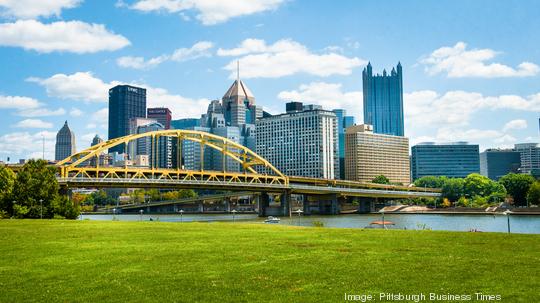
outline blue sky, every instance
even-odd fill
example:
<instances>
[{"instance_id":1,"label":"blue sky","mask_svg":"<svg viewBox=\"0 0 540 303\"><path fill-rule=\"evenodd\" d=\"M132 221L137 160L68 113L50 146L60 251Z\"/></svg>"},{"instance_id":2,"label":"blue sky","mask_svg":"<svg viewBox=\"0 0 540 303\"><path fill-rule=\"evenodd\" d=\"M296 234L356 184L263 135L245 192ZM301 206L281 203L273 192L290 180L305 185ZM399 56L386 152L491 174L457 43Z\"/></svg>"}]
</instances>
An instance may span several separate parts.
<instances>
[{"instance_id":1,"label":"blue sky","mask_svg":"<svg viewBox=\"0 0 540 303\"><path fill-rule=\"evenodd\" d=\"M100 1L78 0L0 0L0 111L3 121L0 131L0 160L41 157L41 141L45 138L46 159L54 156L54 136L66 119L77 136L77 149L86 148L95 134L107 138L107 88L119 83L129 83L148 87L148 105L170 107L175 118L197 117L204 111L209 100L221 97L233 81L236 60L240 60L240 76L253 92L257 103L273 114L283 111L285 102L291 99L323 105L327 109L342 107L362 122L362 70L369 60L375 71L389 70L401 60L404 72L406 134L413 144L424 141L467 141L480 144L482 149L490 147L510 147L519 142L538 142L540 101L540 20L537 16L540 6L537 1L365 1L249 0L222 1L210 0L148 0Z\"/></svg>"}]
</instances>

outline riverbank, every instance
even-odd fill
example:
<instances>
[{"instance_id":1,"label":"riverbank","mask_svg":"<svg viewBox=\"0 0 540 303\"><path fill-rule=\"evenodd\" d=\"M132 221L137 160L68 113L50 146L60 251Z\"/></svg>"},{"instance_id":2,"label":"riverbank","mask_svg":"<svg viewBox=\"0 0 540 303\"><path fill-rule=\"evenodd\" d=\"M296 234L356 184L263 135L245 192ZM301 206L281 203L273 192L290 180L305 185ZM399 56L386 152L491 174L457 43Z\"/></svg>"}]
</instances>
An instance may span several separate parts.
<instances>
[{"instance_id":1,"label":"riverbank","mask_svg":"<svg viewBox=\"0 0 540 303\"><path fill-rule=\"evenodd\" d=\"M475 215L475 214L482 215L504 215L504 213L507 209L497 208L493 207L487 208L481 208L459 207L455 208L451 207L445 208L429 208L425 206L398 205L396 206L389 206L385 207L380 211L373 213L379 213L382 211L393 214L442 214ZM511 211L511 215L540 215L540 207L530 207L528 208L517 208L509 209Z\"/></svg>"},{"instance_id":2,"label":"riverbank","mask_svg":"<svg viewBox=\"0 0 540 303\"><path fill-rule=\"evenodd\" d=\"M190 223L23 220L0 220L0 228L2 264L0 268L0 302L62 301L123 302L129 301L238 302L342 302L344 294L376 294L383 292L409 294L426 293L473 295L477 292L500 295L503 302L525 301L530 302L537 300L536 288L539 271L537 253L540 249L540 236L496 233L467 233L424 231L402 231L291 227L232 223Z\"/></svg>"}]
</instances>

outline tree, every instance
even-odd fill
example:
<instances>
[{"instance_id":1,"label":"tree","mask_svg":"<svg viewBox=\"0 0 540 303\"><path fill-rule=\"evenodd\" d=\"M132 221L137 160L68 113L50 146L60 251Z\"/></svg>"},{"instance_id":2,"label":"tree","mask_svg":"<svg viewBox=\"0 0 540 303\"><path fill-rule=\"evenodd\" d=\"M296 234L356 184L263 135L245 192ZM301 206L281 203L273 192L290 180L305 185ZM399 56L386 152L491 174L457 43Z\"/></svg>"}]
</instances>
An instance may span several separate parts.
<instances>
[{"instance_id":1,"label":"tree","mask_svg":"<svg viewBox=\"0 0 540 303\"><path fill-rule=\"evenodd\" d=\"M75 204L71 201L65 196L58 196L53 202L53 207L55 216L56 215L58 215L67 219L76 219L79 217L80 211L78 205Z\"/></svg>"},{"instance_id":2,"label":"tree","mask_svg":"<svg viewBox=\"0 0 540 303\"><path fill-rule=\"evenodd\" d=\"M499 179L499 183L501 183L505 188L507 192L513 199L514 205L518 206L522 206L526 205L527 199L527 194L531 185L536 181L531 175L510 173L510 174L504 176Z\"/></svg>"},{"instance_id":3,"label":"tree","mask_svg":"<svg viewBox=\"0 0 540 303\"><path fill-rule=\"evenodd\" d=\"M450 201L452 202L456 202L463 194L464 180L460 178L449 178L443 183L441 196L442 198L446 198Z\"/></svg>"},{"instance_id":4,"label":"tree","mask_svg":"<svg viewBox=\"0 0 540 303\"><path fill-rule=\"evenodd\" d=\"M4 166L0 166L0 210L8 214L13 214L12 194L16 177L12 170Z\"/></svg>"},{"instance_id":5,"label":"tree","mask_svg":"<svg viewBox=\"0 0 540 303\"><path fill-rule=\"evenodd\" d=\"M54 167L50 167L46 161L42 160L29 160L18 173L13 188L13 197L17 205L21 206L19 214L24 213L25 207L28 211L21 216L33 218L39 218L42 213L44 218L52 218L54 214L54 210L51 206L54 200L58 197L59 187L55 175L56 171Z\"/></svg>"},{"instance_id":6,"label":"tree","mask_svg":"<svg viewBox=\"0 0 540 303\"><path fill-rule=\"evenodd\" d=\"M442 188L444 182L449 179L448 178L444 176L424 176L414 181L414 185L417 187L434 188Z\"/></svg>"},{"instance_id":7,"label":"tree","mask_svg":"<svg viewBox=\"0 0 540 303\"><path fill-rule=\"evenodd\" d=\"M372 180L372 183L383 184L390 184L390 180L385 176L384 175L380 175L376 177Z\"/></svg>"},{"instance_id":8,"label":"tree","mask_svg":"<svg viewBox=\"0 0 540 303\"><path fill-rule=\"evenodd\" d=\"M527 195L527 199L528 205L535 205L540 206L540 183L539 181L535 181L530 187Z\"/></svg>"}]
</instances>

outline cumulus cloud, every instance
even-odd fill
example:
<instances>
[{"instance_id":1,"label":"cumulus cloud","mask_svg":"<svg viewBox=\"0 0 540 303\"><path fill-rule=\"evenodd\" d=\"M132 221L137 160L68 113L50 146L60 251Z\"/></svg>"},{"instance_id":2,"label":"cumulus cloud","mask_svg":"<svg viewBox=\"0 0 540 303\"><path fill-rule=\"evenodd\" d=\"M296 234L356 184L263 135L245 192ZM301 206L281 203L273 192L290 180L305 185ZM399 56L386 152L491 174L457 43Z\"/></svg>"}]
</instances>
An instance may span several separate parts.
<instances>
[{"instance_id":1,"label":"cumulus cloud","mask_svg":"<svg viewBox=\"0 0 540 303\"><path fill-rule=\"evenodd\" d=\"M212 42L206 41L196 42L191 48L181 48L177 49L171 54L166 54L146 60L142 57L125 56L117 59L117 64L121 67L137 69L150 69L168 60L180 62L197 59L203 57L210 57L211 55L210 49L214 46Z\"/></svg>"},{"instance_id":2,"label":"cumulus cloud","mask_svg":"<svg viewBox=\"0 0 540 303\"><path fill-rule=\"evenodd\" d=\"M42 53L48 53L57 51L64 52L70 52L79 54L88 53L93 53L101 51L112 51L120 49L131 44L128 39L120 35L114 33L106 29L104 25L100 24L90 24L79 21L60 21L47 24L42 23L36 20L18 20L13 23L6 23L0 24L0 46L21 47L27 50L33 50Z\"/></svg>"},{"instance_id":3,"label":"cumulus cloud","mask_svg":"<svg viewBox=\"0 0 540 303\"><path fill-rule=\"evenodd\" d=\"M168 107L172 112L174 118L184 118L198 116L206 110L209 100L204 98L195 99L169 93L166 89L154 87L148 85L144 83L133 82L129 83L118 81L105 82L99 78L95 77L91 72L78 72L70 75L62 74L57 74L45 79L32 77L26 80L44 86L49 96L67 100L72 100L86 102L107 102L109 89L120 84L128 84L141 87L146 88L147 92L147 107ZM105 107L101 112L102 116L94 121L90 121L87 125L88 128L94 128L102 125L101 121L109 119L104 114Z\"/></svg>"},{"instance_id":4,"label":"cumulus cloud","mask_svg":"<svg viewBox=\"0 0 540 303\"><path fill-rule=\"evenodd\" d=\"M0 95L0 109L17 109L21 110L30 109L34 109L39 107L43 105L37 100L32 98L27 97L15 96L8 96Z\"/></svg>"},{"instance_id":5,"label":"cumulus cloud","mask_svg":"<svg viewBox=\"0 0 540 303\"><path fill-rule=\"evenodd\" d=\"M344 92L341 84L337 83L313 82L312 83L301 85L297 90L283 91L278 94L278 98L285 101L298 101L303 102L306 104L314 104L321 105L325 110L342 109L347 110L347 114L359 118L363 116L363 111L362 107L363 101L363 96L361 91L356 91Z\"/></svg>"},{"instance_id":6,"label":"cumulus cloud","mask_svg":"<svg viewBox=\"0 0 540 303\"><path fill-rule=\"evenodd\" d=\"M15 156L20 156L28 159L33 158L42 158L43 148L43 138L45 141L45 159L54 159L55 144L56 132L46 131L41 131L36 133L22 132L7 133L0 136L0 154L6 157L12 157L11 161L16 161Z\"/></svg>"},{"instance_id":7,"label":"cumulus cloud","mask_svg":"<svg viewBox=\"0 0 540 303\"><path fill-rule=\"evenodd\" d=\"M236 0L232 1L210 0L139 0L129 6L132 9L145 12L160 12L176 13L180 14L183 19L191 19L186 13L196 11L196 18L205 25L213 25L225 22L232 18L242 16L249 15L266 11L273 10L279 7L286 0ZM127 5L122 1L123 6Z\"/></svg>"},{"instance_id":8,"label":"cumulus cloud","mask_svg":"<svg viewBox=\"0 0 540 303\"><path fill-rule=\"evenodd\" d=\"M349 58L333 52L328 52L321 54L312 53L308 48L301 44L290 39L286 39L280 40L268 46L264 40L256 39L245 39L238 47L230 49L219 49L217 53L220 56L243 56L239 58L242 66L241 71L242 78L276 78L301 73L325 77L333 75L349 75L355 67L364 65L368 62L357 57ZM233 60L223 68L232 72L229 78L234 79L237 66L236 60Z\"/></svg>"},{"instance_id":9,"label":"cumulus cloud","mask_svg":"<svg viewBox=\"0 0 540 303\"><path fill-rule=\"evenodd\" d=\"M76 108L72 108L69 113L70 115L74 117L78 117L83 115L83 113L80 109Z\"/></svg>"},{"instance_id":10,"label":"cumulus cloud","mask_svg":"<svg viewBox=\"0 0 540 303\"><path fill-rule=\"evenodd\" d=\"M497 56L498 52L491 49L477 49L467 50L467 45L462 41L451 47L442 47L434 51L428 56L419 61L425 65L427 73L433 75L441 73L446 73L448 77L453 78L474 77L485 78L508 77L524 77L537 75L540 70L539 66L530 62L522 62L515 68L499 63L491 63L489 62Z\"/></svg>"},{"instance_id":11,"label":"cumulus cloud","mask_svg":"<svg viewBox=\"0 0 540 303\"><path fill-rule=\"evenodd\" d=\"M61 10L77 7L83 0L6 0L0 0L0 15L22 19L33 19L39 17L60 16Z\"/></svg>"},{"instance_id":12,"label":"cumulus cloud","mask_svg":"<svg viewBox=\"0 0 540 303\"><path fill-rule=\"evenodd\" d=\"M14 125L13 126L13 127L22 128L52 128L53 124L49 122L46 122L42 120L38 119L27 119L20 121Z\"/></svg>"},{"instance_id":13,"label":"cumulus cloud","mask_svg":"<svg viewBox=\"0 0 540 303\"><path fill-rule=\"evenodd\" d=\"M506 132L510 130L517 130L526 129L527 127L527 121L522 119L515 119L517 120L512 120L506 123L503 128L503 131Z\"/></svg>"},{"instance_id":14,"label":"cumulus cloud","mask_svg":"<svg viewBox=\"0 0 540 303\"><path fill-rule=\"evenodd\" d=\"M55 110L51 110L46 108L34 108L36 109L31 109L23 110L19 111L18 115L24 117L38 117L53 116L57 116L64 115L66 112L64 108L59 108Z\"/></svg>"}]
</instances>

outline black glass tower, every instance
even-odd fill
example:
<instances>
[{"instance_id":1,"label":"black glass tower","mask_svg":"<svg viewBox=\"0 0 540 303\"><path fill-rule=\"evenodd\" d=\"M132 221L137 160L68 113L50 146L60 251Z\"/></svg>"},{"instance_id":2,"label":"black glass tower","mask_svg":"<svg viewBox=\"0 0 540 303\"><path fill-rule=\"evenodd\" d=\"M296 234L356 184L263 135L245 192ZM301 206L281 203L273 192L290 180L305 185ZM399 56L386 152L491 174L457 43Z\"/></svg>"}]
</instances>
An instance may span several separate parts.
<instances>
[{"instance_id":1,"label":"black glass tower","mask_svg":"<svg viewBox=\"0 0 540 303\"><path fill-rule=\"evenodd\" d=\"M132 118L146 118L146 89L127 85L119 85L109 89L109 110L108 133L109 139L112 139L124 136L129 134L129 120ZM122 144L109 149L109 152L125 153L125 149L124 145Z\"/></svg>"}]
</instances>

